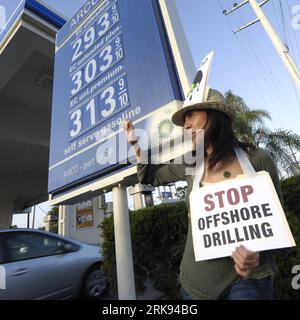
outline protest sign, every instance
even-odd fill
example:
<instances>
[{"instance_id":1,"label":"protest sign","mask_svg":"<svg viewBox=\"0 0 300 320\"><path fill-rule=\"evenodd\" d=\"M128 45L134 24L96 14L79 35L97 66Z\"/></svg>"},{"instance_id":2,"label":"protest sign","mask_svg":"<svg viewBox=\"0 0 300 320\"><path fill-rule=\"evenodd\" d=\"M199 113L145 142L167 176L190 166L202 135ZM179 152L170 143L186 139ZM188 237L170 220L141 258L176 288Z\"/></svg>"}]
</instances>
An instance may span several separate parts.
<instances>
[{"instance_id":1,"label":"protest sign","mask_svg":"<svg viewBox=\"0 0 300 320\"><path fill-rule=\"evenodd\" d=\"M295 246L295 242L292 235L280 202L269 174L263 170L253 177L243 175L235 179L231 179L193 190L190 195L191 217L193 240L196 261L208 260L232 255L232 253L238 246L242 244L248 249L254 251L261 251Z\"/></svg>"}]
</instances>

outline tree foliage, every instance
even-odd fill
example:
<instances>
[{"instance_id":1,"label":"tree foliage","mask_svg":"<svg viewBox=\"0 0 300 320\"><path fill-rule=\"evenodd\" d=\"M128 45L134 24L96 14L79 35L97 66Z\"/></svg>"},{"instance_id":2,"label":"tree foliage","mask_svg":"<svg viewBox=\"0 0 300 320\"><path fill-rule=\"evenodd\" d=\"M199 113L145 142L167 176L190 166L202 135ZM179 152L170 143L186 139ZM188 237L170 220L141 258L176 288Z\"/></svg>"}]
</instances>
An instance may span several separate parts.
<instances>
[{"instance_id":1,"label":"tree foliage","mask_svg":"<svg viewBox=\"0 0 300 320\"><path fill-rule=\"evenodd\" d=\"M233 109L236 115L234 122L234 130L237 137L240 141L250 143L267 150L276 164L278 168L288 176L296 175L299 171L299 166L295 154L300 151L300 136L290 130L280 129L271 130L265 126L265 120L271 120L270 114L266 111L262 109L253 109L247 106L247 105L241 96L236 95L231 91L225 92L225 101L229 108Z\"/></svg>"}]
</instances>

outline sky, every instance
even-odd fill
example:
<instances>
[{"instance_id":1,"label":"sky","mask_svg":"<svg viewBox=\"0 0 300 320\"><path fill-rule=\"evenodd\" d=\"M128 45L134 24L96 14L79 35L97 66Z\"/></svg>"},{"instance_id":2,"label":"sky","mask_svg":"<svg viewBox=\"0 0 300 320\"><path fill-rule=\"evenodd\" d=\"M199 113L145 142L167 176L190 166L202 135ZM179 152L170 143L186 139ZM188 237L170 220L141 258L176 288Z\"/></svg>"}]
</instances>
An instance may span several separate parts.
<instances>
[{"instance_id":1,"label":"sky","mask_svg":"<svg viewBox=\"0 0 300 320\"><path fill-rule=\"evenodd\" d=\"M254 25L234 35L233 31L255 19L255 15L248 3L227 17L222 13L224 9L230 10L235 2L239 3L243 1L219 0L172 0L176 3L183 26L195 64L198 68L203 58L211 51L215 51L215 55L209 81L209 86L217 89L224 93L228 90L232 90L236 94L243 97L249 107L267 110L271 114L272 121L266 121L266 125L272 129L280 128L293 131L300 135L300 91L293 82L260 23ZM300 66L300 0L271 0L262 8L281 39L288 47L291 55L298 66ZM62 13L65 17L69 18L84 4L85 0L43 0L47 5ZM16 0L0 0L0 6L6 6L8 19L20 1ZM136 0L119 0L123 1L138 1Z\"/></svg>"}]
</instances>

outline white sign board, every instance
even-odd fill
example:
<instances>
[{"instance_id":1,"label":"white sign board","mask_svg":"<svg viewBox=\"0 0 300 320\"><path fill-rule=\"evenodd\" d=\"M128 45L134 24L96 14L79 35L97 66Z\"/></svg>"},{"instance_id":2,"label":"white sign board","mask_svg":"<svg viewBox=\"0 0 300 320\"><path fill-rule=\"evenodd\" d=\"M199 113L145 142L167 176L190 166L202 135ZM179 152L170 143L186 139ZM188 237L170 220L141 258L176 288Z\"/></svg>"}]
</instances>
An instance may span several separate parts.
<instances>
[{"instance_id":1,"label":"white sign board","mask_svg":"<svg viewBox=\"0 0 300 320\"><path fill-rule=\"evenodd\" d=\"M292 235L276 192L271 179L269 173L263 171L258 173L255 177L240 176L239 178L225 181L191 191L190 199L192 231L195 255L196 261L208 260L232 255L232 253L238 246L242 244L248 249L254 251L261 251L295 246L295 242Z\"/></svg>"}]
</instances>

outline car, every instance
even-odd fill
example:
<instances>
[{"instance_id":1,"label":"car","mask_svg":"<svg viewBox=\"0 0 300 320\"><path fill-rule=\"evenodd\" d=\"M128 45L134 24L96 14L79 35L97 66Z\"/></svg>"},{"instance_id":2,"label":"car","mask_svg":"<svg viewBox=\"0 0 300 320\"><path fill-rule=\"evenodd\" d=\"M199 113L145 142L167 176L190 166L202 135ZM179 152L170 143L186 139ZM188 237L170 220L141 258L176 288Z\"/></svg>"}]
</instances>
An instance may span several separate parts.
<instances>
[{"instance_id":1,"label":"car","mask_svg":"<svg viewBox=\"0 0 300 320\"><path fill-rule=\"evenodd\" d=\"M100 246L89 244L48 232L38 230L24 229L10 229L6 230L0 230L0 262L2 282L0 281L5 288L0 288L0 300L48 300L73 299L78 297L83 298L98 299L103 295L106 289L107 283L106 277L100 268L103 258Z\"/></svg>"}]
</instances>

